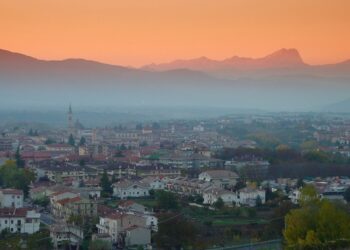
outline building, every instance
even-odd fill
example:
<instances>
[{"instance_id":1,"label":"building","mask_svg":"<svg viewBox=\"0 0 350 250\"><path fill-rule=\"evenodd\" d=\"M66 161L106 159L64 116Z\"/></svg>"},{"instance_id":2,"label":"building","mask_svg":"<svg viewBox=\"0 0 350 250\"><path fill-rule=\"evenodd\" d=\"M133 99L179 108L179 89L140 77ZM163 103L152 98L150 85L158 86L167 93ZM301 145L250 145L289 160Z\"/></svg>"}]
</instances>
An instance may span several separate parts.
<instances>
[{"instance_id":1,"label":"building","mask_svg":"<svg viewBox=\"0 0 350 250\"><path fill-rule=\"evenodd\" d=\"M214 204L220 197L225 204L229 205L244 206L248 206L253 207L259 204L258 203L264 204L266 200L266 191L263 189L247 187L239 190L236 192L214 187L205 191L203 194L204 204Z\"/></svg>"},{"instance_id":2,"label":"building","mask_svg":"<svg viewBox=\"0 0 350 250\"><path fill-rule=\"evenodd\" d=\"M78 227L73 225L69 225L65 223L57 223L59 224L55 224L50 227L50 237L51 237L54 248L55 249L59 249L64 245L68 243L72 246L79 246L83 240L84 238L84 234L82 229Z\"/></svg>"},{"instance_id":3,"label":"building","mask_svg":"<svg viewBox=\"0 0 350 250\"><path fill-rule=\"evenodd\" d=\"M149 176L147 177L142 179L140 182L146 184L144 185L148 185L151 189L156 190L163 190L165 187L165 182L159 177L155 177Z\"/></svg>"},{"instance_id":4,"label":"building","mask_svg":"<svg viewBox=\"0 0 350 250\"><path fill-rule=\"evenodd\" d=\"M35 212L34 210L30 210L26 208L17 208L13 207L11 208L0 208L0 231L7 229L12 233L23 233L32 234L40 230L40 214Z\"/></svg>"},{"instance_id":5,"label":"building","mask_svg":"<svg viewBox=\"0 0 350 250\"><path fill-rule=\"evenodd\" d=\"M206 190L203 194L203 203L213 205L220 197L224 203L228 205L232 205L236 200L236 194L233 192L226 190L218 188L212 188L208 190Z\"/></svg>"},{"instance_id":6,"label":"building","mask_svg":"<svg viewBox=\"0 0 350 250\"><path fill-rule=\"evenodd\" d=\"M210 171L206 171L199 174L198 179L203 181L210 182L217 186L222 188L236 185L237 181L239 177L238 176L235 172L226 170L208 170Z\"/></svg>"},{"instance_id":7,"label":"building","mask_svg":"<svg viewBox=\"0 0 350 250\"><path fill-rule=\"evenodd\" d=\"M135 214L115 211L116 212L100 217L99 224L96 225L99 235L109 235L113 243L123 247L133 245L145 245L150 244L151 240L151 229L146 224L146 218Z\"/></svg>"},{"instance_id":8,"label":"building","mask_svg":"<svg viewBox=\"0 0 350 250\"><path fill-rule=\"evenodd\" d=\"M124 200L119 203L118 208L124 211L131 211L135 212L142 213L146 212L146 207L142 205L131 200Z\"/></svg>"},{"instance_id":9,"label":"building","mask_svg":"<svg viewBox=\"0 0 350 250\"><path fill-rule=\"evenodd\" d=\"M12 208L22 208L23 206L23 201L24 195L22 190L12 189L0 189L0 208L5 208L3 207Z\"/></svg>"},{"instance_id":10,"label":"building","mask_svg":"<svg viewBox=\"0 0 350 250\"><path fill-rule=\"evenodd\" d=\"M151 240L151 232L149 228L138 226L135 225L125 229L125 240L124 238L125 246L145 245L150 244Z\"/></svg>"},{"instance_id":11,"label":"building","mask_svg":"<svg viewBox=\"0 0 350 250\"><path fill-rule=\"evenodd\" d=\"M136 181L124 180L117 183L113 184L113 196L123 199L125 199L129 197L142 197L149 196L149 191L151 190L150 186L146 184L139 181Z\"/></svg>"},{"instance_id":12,"label":"building","mask_svg":"<svg viewBox=\"0 0 350 250\"><path fill-rule=\"evenodd\" d=\"M53 201L51 199L52 212L54 216L65 219L69 219L70 216L74 215L78 215L84 217L93 217L97 216L97 203L94 201L77 196L77 197L70 198L66 198Z\"/></svg>"},{"instance_id":13,"label":"building","mask_svg":"<svg viewBox=\"0 0 350 250\"><path fill-rule=\"evenodd\" d=\"M260 200L261 204L264 204L266 200L266 191L263 189L249 187L245 187L245 188L238 190L237 193L236 205L243 205L252 206L250 207L256 206L259 200Z\"/></svg>"},{"instance_id":14,"label":"building","mask_svg":"<svg viewBox=\"0 0 350 250\"><path fill-rule=\"evenodd\" d=\"M11 151L13 150L13 146L12 144L13 142L11 138L7 137L1 137L0 140L0 151Z\"/></svg>"}]
</instances>

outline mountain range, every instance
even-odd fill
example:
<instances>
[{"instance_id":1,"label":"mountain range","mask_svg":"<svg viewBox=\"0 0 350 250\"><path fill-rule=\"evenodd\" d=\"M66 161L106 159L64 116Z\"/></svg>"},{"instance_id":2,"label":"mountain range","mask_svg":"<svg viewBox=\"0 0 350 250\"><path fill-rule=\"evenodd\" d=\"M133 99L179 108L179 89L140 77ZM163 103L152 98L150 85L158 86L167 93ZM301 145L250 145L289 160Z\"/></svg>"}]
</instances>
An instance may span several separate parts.
<instances>
[{"instance_id":1,"label":"mountain range","mask_svg":"<svg viewBox=\"0 0 350 250\"><path fill-rule=\"evenodd\" d=\"M81 105L140 106L202 106L248 108L259 108L271 110L313 110L328 103L335 102L349 98L350 94L350 60L336 64L322 65L309 65L304 62L299 52L295 49L282 49L264 57L255 59L235 56L221 61L202 57L190 60L178 60L168 63L147 65L141 68L133 68L102 63L83 59L50 60L42 60L25 55L4 50L0 50L0 103L3 107L12 106L23 106L21 107L65 104L71 102Z\"/></svg>"}]
</instances>

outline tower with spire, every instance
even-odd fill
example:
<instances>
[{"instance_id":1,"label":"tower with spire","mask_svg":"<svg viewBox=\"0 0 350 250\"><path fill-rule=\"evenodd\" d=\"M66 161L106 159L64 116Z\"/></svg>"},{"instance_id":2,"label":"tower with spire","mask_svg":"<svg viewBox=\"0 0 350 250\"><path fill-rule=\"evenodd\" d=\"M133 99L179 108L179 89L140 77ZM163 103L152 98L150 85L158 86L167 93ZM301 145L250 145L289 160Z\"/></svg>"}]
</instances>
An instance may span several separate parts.
<instances>
[{"instance_id":1,"label":"tower with spire","mask_svg":"<svg viewBox=\"0 0 350 250\"><path fill-rule=\"evenodd\" d=\"M68 132L71 134L73 134L73 114L71 104L69 105L68 116Z\"/></svg>"}]
</instances>

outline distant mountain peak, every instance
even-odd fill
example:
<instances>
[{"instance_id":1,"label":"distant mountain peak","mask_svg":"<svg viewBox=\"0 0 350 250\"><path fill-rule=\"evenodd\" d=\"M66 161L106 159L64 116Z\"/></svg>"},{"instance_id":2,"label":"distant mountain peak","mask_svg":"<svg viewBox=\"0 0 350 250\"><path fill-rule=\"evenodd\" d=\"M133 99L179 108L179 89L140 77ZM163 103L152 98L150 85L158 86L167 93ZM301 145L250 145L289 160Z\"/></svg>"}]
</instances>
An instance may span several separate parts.
<instances>
[{"instance_id":1,"label":"distant mountain peak","mask_svg":"<svg viewBox=\"0 0 350 250\"><path fill-rule=\"evenodd\" d=\"M286 49L287 48L283 48L279 50L278 50L263 58L261 59L277 62L275 63L280 63L289 64L293 66L296 65L303 65L305 64L298 50L294 48Z\"/></svg>"},{"instance_id":2,"label":"distant mountain peak","mask_svg":"<svg viewBox=\"0 0 350 250\"><path fill-rule=\"evenodd\" d=\"M306 66L298 50L293 48L287 49L288 48L283 48L264 57L258 58L253 58L234 56L220 61L211 59L207 57L203 56L197 58L182 60L184 59L179 59L168 63L156 64L148 65L143 68L147 69L164 71L162 70L168 70L181 68L185 68L193 70L206 71L226 70L231 69L242 69L246 70L251 69L259 69L282 68L288 68Z\"/></svg>"}]
</instances>

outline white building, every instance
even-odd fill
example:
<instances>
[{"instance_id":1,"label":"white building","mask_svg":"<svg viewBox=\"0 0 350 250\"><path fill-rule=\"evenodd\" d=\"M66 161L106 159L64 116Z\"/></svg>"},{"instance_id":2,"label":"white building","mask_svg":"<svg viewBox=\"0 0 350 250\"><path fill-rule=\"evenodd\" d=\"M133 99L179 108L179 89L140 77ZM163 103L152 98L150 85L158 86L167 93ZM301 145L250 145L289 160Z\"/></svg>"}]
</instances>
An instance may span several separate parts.
<instances>
[{"instance_id":1,"label":"white building","mask_svg":"<svg viewBox=\"0 0 350 250\"><path fill-rule=\"evenodd\" d=\"M146 224L146 218L137 214L132 213L118 212L116 211L115 213L109 214L100 218L99 224L95 224L98 230L98 234L108 234L111 238L113 242L117 242L120 237L124 237L129 229L133 227L141 227L147 229L147 232L144 234L150 235L151 230ZM144 235L135 235L133 239L130 239L133 243L139 239L135 239L140 237L144 239ZM137 244L142 244L142 245L150 243L150 238L146 237L148 240L145 242L140 242Z\"/></svg>"},{"instance_id":2,"label":"white building","mask_svg":"<svg viewBox=\"0 0 350 250\"><path fill-rule=\"evenodd\" d=\"M237 185L236 184L239 177L238 176L235 172L226 170L209 170L199 174L198 179L203 181L210 182L219 187L223 188L224 187Z\"/></svg>"},{"instance_id":3,"label":"white building","mask_svg":"<svg viewBox=\"0 0 350 250\"><path fill-rule=\"evenodd\" d=\"M233 192L226 190L218 188L212 188L204 192L203 193L203 203L212 205L213 204L220 198L222 199L225 204L232 205L236 200L236 194Z\"/></svg>"},{"instance_id":4,"label":"white building","mask_svg":"<svg viewBox=\"0 0 350 250\"><path fill-rule=\"evenodd\" d=\"M22 190L12 189L0 189L0 208L9 208L13 207L15 208L19 208L23 207L23 199L24 195Z\"/></svg>"},{"instance_id":5,"label":"white building","mask_svg":"<svg viewBox=\"0 0 350 250\"><path fill-rule=\"evenodd\" d=\"M261 204L264 204L266 200L266 191L263 189L247 187L237 191L237 195L236 204L239 205L247 205L252 207L257 205L257 201L260 199Z\"/></svg>"},{"instance_id":6,"label":"white building","mask_svg":"<svg viewBox=\"0 0 350 250\"><path fill-rule=\"evenodd\" d=\"M203 125L199 124L199 125L193 127L193 131L196 132L204 132L205 129Z\"/></svg>"},{"instance_id":7,"label":"white building","mask_svg":"<svg viewBox=\"0 0 350 250\"><path fill-rule=\"evenodd\" d=\"M252 206L250 207L256 206L259 199L260 199L261 204L264 204L266 200L266 192L262 189L246 187L237 191L238 192L233 192L228 190L217 188L213 188L206 190L203 194L204 204L212 204L216 202L220 197L225 204L232 205L234 204L238 206L244 205L245 206Z\"/></svg>"},{"instance_id":8,"label":"white building","mask_svg":"<svg viewBox=\"0 0 350 250\"><path fill-rule=\"evenodd\" d=\"M79 246L83 240L84 238L84 234L82 229L78 227L73 225L69 225L65 223L57 223L59 224L55 224L50 227L50 237L51 237L54 248L55 249L59 249L63 246L68 242L72 245L75 246Z\"/></svg>"},{"instance_id":9,"label":"white building","mask_svg":"<svg viewBox=\"0 0 350 250\"><path fill-rule=\"evenodd\" d=\"M136 181L125 180L120 182L113 184L113 196L123 199L125 199L129 197L142 197L149 196L150 186L144 183Z\"/></svg>"},{"instance_id":10,"label":"white building","mask_svg":"<svg viewBox=\"0 0 350 250\"><path fill-rule=\"evenodd\" d=\"M165 187L165 183L161 178L157 177L150 176L141 180L140 182L144 184L149 186L151 188L149 189L158 190L163 190Z\"/></svg>"},{"instance_id":11,"label":"white building","mask_svg":"<svg viewBox=\"0 0 350 250\"><path fill-rule=\"evenodd\" d=\"M26 208L0 208L0 231L7 229L12 233L25 233L32 234L40 230L40 213L36 213L34 210L30 210Z\"/></svg>"}]
</instances>

